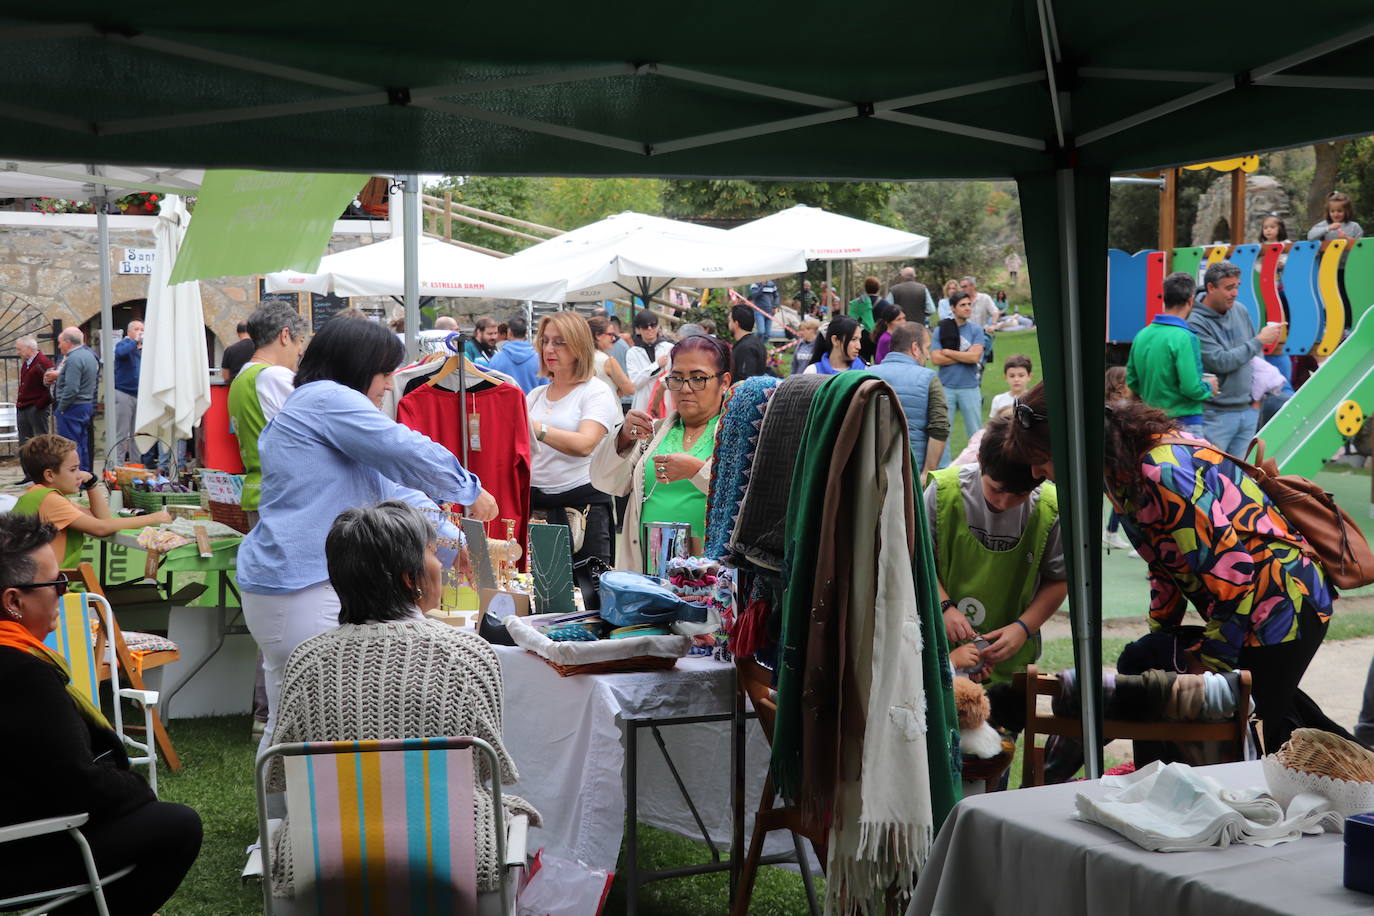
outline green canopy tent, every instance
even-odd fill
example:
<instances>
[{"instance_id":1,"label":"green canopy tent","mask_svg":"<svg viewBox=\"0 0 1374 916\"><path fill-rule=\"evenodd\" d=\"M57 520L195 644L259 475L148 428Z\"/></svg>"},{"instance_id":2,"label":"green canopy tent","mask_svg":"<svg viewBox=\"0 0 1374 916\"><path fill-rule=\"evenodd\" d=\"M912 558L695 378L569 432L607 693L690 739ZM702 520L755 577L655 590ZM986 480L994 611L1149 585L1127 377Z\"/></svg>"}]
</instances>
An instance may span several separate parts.
<instances>
[{"instance_id":1,"label":"green canopy tent","mask_svg":"<svg viewBox=\"0 0 1374 916\"><path fill-rule=\"evenodd\" d=\"M85 0L48 7L6 3L0 13L0 156L45 160L314 170L793 179L1013 178L1018 182L1047 381L1053 406L1075 645L1085 684L1100 675L1100 384L1105 334L1105 239L1108 175L1374 132L1374 14L1365 0L1329 0L1318 9L1260 0L1232 10L1170 0L1135 4L1058 0L986 0L980 3L854 2L837 12L775 2L729 3L712 0L668 8L621 0L589 4L456 4L416 0L385 11L355 0L201 6L157 0L120 8ZM1099 773L1100 697L1083 691L1090 773Z\"/></svg>"}]
</instances>

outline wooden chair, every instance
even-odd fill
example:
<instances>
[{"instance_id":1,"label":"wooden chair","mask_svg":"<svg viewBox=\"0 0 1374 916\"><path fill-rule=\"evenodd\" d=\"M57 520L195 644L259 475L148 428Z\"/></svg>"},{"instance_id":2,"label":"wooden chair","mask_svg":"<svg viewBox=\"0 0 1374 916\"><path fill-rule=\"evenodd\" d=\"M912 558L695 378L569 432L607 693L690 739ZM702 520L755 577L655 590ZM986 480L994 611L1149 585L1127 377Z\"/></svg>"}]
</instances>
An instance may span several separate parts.
<instances>
[{"instance_id":1,"label":"wooden chair","mask_svg":"<svg viewBox=\"0 0 1374 916\"><path fill-rule=\"evenodd\" d=\"M1231 761L1244 760L1251 696L1250 672L1240 670L1240 693L1233 718L1222 722L1207 722L1103 720L1104 739L1180 742L1214 741L1229 744ZM1081 739L1082 729L1080 719L1039 714L1037 701L1040 696L1059 696L1060 682L1058 676L1039 673L1034 665L1029 665L1026 672L1015 674L1014 684L1023 690L1026 703L1026 722L1023 751L1023 787L1043 785L1046 752L1035 741L1037 735L1056 735Z\"/></svg>"},{"instance_id":2,"label":"wooden chair","mask_svg":"<svg viewBox=\"0 0 1374 916\"><path fill-rule=\"evenodd\" d=\"M168 664L180 658L179 650L162 648L137 653L130 649L114 615L110 614L107 628L103 614L94 652L99 678L103 680L110 678L113 672L104 662L106 640L112 641L119 668L125 672L133 689L147 691L143 678L143 671ZM182 763L159 717L153 716L152 727L157 746L164 760L173 772L181 771ZM69 579L82 585L85 591L109 601L91 563L83 562L74 570L63 570Z\"/></svg>"},{"instance_id":3,"label":"wooden chair","mask_svg":"<svg viewBox=\"0 0 1374 916\"><path fill-rule=\"evenodd\" d=\"M516 880L525 863L527 819L523 814L505 824L497 757L491 745L475 737L438 737L434 738L280 744L264 750L256 760L256 787L260 836L270 838L261 851L265 915L272 916L275 902L272 891L272 836L266 808L268 767L280 758L285 774L295 911L383 914L398 912L448 912L470 914L488 911L491 897L499 898L501 916L514 916ZM478 895L476 849L471 834L476 809L474 771L478 752L488 761L498 855L503 877L498 891Z\"/></svg>"},{"instance_id":4,"label":"wooden chair","mask_svg":"<svg viewBox=\"0 0 1374 916\"><path fill-rule=\"evenodd\" d=\"M784 829L791 831L795 837L803 837L810 840L823 870L827 858L828 826L807 821L798 807L775 808L775 794L770 776L766 779L755 819L747 855L740 873L740 878L732 905L732 916L747 916L767 833ZM776 703L772 696L772 673L751 659L736 656L735 661L737 676L737 689L751 702L767 740L771 746L777 710ZM806 882L811 910L816 911L816 901L808 878ZM744 799L743 786L737 786L736 798ZM798 839L796 843L799 858L803 851ZM806 867L803 861L802 865L804 877Z\"/></svg>"},{"instance_id":5,"label":"wooden chair","mask_svg":"<svg viewBox=\"0 0 1374 916\"><path fill-rule=\"evenodd\" d=\"M130 764L149 767L148 782L157 795L157 752L148 736L154 733L152 726L159 694L155 691L120 687L117 673L120 666L113 644L98 636L113 624L113 613L108 603L97 594L69 592L61 598L57 628L44 641L67 662L74 686L96 707L100 706L99 686L101 679L113 670L112 684L114 729L130 754ZM128 699L139 705L144 713L143 741L135 740L124 726L122 700ZM93 628L92 620L99 621Z\"/></svg>"}]
</instances>

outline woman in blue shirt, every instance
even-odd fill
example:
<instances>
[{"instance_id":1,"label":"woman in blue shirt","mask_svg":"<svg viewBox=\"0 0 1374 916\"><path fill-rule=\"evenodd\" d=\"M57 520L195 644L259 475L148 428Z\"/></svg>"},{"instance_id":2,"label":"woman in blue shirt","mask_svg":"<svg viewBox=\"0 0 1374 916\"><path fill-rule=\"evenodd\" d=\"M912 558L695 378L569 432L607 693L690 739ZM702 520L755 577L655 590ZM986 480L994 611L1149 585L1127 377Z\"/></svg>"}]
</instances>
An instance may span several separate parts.
<instances>
[{"instance_id":1,"label":"woman in blue shirt","mask_svg":"<svg viewBox=\"0 0 1374 916\"><path fill-rule=\"evenodd\" d=\"M271 745L283 668L292 651L306 639L338 626L339 601L329 585L324 548L325 536L336 517L346 509L369 507L392 498L437 511L435 500L469 506L471 516L486 522L498 513L495 501L446 448L386 417L378 407L405 352L399 340L378 323L350 318L335 318L325 324L302 356L292 395L259 437L262 480L259 521L240 546L237 564L245 621L262 651L270 717L261 746ZM439 548L445 566L455 562L456 548ZM451 526L440 533L456 543L459 534Z\"/></svg>"},{"instance_id":2,"label":"woman in blue shirt","mask_svg":"<svg viewBox=\"0 0 1374 916\"><path fill-rule=\"evenodd\" d=\"M852 369L862 371L868 367L859 356L862 338L862 327L856 319L845 315L833 317L827 326L823 340L818 340L813 355L811 364L804 370L804 374L819 374L828 375Z\"/></svg>"}]
</instances>

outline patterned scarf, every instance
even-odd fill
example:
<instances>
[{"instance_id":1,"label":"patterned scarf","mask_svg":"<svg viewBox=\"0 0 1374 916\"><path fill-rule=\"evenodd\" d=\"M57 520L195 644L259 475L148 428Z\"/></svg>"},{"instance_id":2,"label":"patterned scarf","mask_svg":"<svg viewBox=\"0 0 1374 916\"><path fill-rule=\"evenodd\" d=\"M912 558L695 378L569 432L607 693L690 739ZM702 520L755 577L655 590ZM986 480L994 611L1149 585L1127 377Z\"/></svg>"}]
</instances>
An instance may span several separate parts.
<instances>
[{"instance_id":1,"label":"patterned scarf","mask_svg":"<svg viewBox=\"0 0 1374 916\"><path fill-rule=\"evenodd\" d=\"M727 397L717 428L711 480L707 501L705 555L717 559L725 557L748 482L762 422L769 400L780 380L767 375L753 377L735 385Z\"/></svg>"},{"instance_id":2,"label":"patterned scarf","mask_svg":"<svg viewBox=\"0 0 1374 916\"><path fill-rule=\"evenodd\" d=\"M70 670L64 659L50 649L19 623L12 621L0 621L0 647L7 647L26 652L53 666L60 674L68 694L83 717L92 724L104 729L113 731L112 727L101 711L80 691L73 685Z\"/></svg>"}]
</instances>

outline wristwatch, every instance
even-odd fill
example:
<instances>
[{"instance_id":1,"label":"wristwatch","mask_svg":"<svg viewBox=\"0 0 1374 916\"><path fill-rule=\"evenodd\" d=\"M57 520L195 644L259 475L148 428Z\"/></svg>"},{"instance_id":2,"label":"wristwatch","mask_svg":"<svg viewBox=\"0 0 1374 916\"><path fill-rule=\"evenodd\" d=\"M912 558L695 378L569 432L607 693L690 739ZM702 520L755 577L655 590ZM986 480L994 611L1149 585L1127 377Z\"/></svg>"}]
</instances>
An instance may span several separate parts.
<instances>
[{"instance_id":1,"label":"wristwatch","mask_svg":"<svg viewBox=\"0 0 1374 916\"><path fill-rule=\"evenodd\" d=\"M544 441L548 429L547 424L541 423L536 436L537 441L542 442Z\"/></svg>"},{"instance_id":2,"label":"wristwatch","mask_svg":"<svg viewBox=\"0 0 1374 916\"><path fill-rule=\"evenodd\" d=\"M942 613L947 610L953 609L957 610L958 608L957 604L953 601L949 599L944 599L941 604L941 609Z\"/></svg>"}]
</instances>

